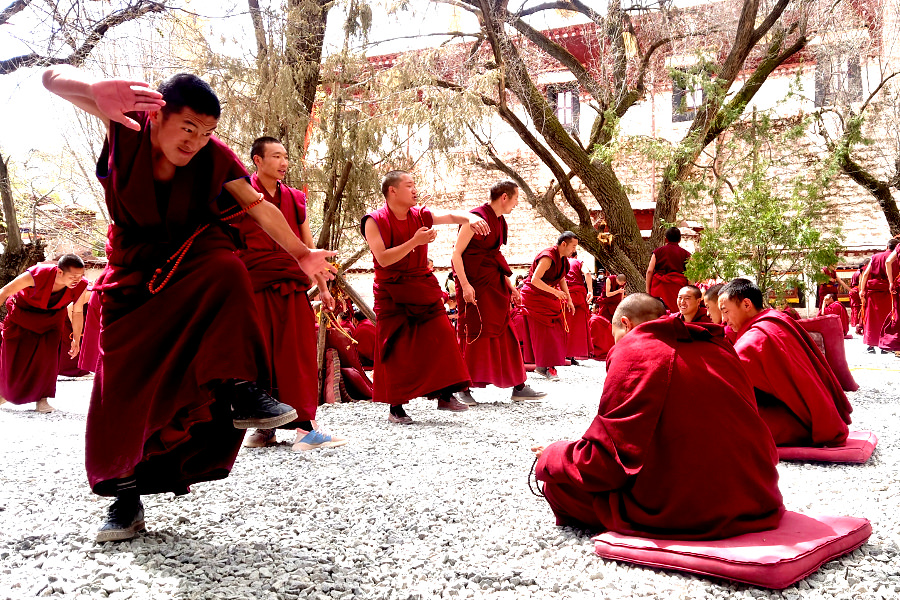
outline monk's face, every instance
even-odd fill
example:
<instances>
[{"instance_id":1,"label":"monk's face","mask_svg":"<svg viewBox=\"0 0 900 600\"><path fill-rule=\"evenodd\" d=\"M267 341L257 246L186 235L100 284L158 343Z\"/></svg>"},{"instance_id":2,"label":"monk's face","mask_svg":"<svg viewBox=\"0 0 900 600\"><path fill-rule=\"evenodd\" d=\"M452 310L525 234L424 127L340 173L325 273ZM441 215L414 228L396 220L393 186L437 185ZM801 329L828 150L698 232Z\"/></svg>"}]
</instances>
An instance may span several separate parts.
<instances>
[{"instance_id":1,"label":"monk's face","mask_svg":"<svg viewBox=\"0 0 900 600\"><path fill-rule=\"evenodd\" d=\"M559 251L561 256L566 257L570 257L574 255L577 250L578 244L578 239L573 239L562 243L564 244L559 245Z\"/></svg>"},{"instance_id":2,"label":"monk's face","mask_svg":"<svg viewBox=\"0 0 900 600\"><path fill-rule=\"evenodd\" d=\"M738 332L747 321L754 316L756 312L753 308L753 306L749 299L745 299L741 300L737 299L727 298L720 296L718 300L718 304L722 317L723 323L730 326L733 331Z\"/></svg>"},{"instance_id":3,"label":"monk's face","mask_svg":"<svg viewBox=\"0 0 900 600\"><path fill-rule=\"evenodd\" d=\"M70 288L75 288L82 280L85 272L83 268L72 268L67 270L57 269L56 284Z\"/></svg>"},{"instance_id":4,"label":"monk's face","mask_svg":"<svg viewBox=\"0 0 900 600\"><path fill-rule=\"evenodd\" d=\"M214 117L197 113L186 107L179 112L166 115L161 111L151 114L151 141L154 151L160 152L168 162L177 167L185 166L209 141L217 125L218 119Z\"/></svg>"},{"instance_id":5,"label":"monk's face","mask_svg":"<svg viewBox=\"0 0 900 600\"><path fill-rule=\"evenodd\" d=\"M679 292L676 300L676 304L681 314L688 317L693 317L699 308L700 304L700 297L695 296L695 294L691 288L682 288Z\"/></svg>"},{"instance_id":6,"label":"monk's face","mask_svg":"<svg viewBox=\"0 0 900 600\"><path fill-rule=\"evenodd\" d=\"M716 324L722 324L722 314L716 301L711 300L707 298L704 303L707 309L708 314L712 320Z\"/></svg>"},{"instance_id":7,"label":"monk's face","mask_svg":"<svg viewBox=\"0 0 900 600\"><path fill-rule=\"evenodd\" d=\"M398 182L395 186L390 186L389 190L393 190L392 200L404 207L409 208L415 206L417 199L417 190L414 182L412 178L408 173L404 173Z\"/></svg>"},{"instance_id":8,"label":"monk's face","mask_svg":"<svg viewBox=\"0 0 900 600\"><path fill-rule=\"evenodd\" d=\"M253 158L255 164L259 175L280 181L284 179L289 164L287 151L281 143L269 143L264 146L264 158L256 155Z\"/></svg>"},{"instance_id":9,"label":"monk's face","mask_svg":"<svg viewBox=\"0 0 900 600\"><path fill-rule=\"evenodd\" d=\"M501 201L500 205L502 214L510 214L513 210L518 204L519 200L519 192L517 188L512 194L505 194L501 197Z\"/></svg>"}]
</instances>

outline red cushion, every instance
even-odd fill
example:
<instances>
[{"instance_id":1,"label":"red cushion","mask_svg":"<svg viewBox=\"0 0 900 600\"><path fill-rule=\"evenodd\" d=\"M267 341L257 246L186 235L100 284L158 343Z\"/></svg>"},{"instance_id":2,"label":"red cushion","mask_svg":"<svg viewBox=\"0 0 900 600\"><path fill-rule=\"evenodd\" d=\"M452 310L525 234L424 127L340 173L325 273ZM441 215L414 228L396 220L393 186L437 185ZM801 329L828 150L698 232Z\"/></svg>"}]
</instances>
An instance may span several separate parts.
<instances>
[{"instance_id":1,"label":"red cushion","mask_svg":"<svg viewBox=\"0 0 900 600\"><path fill-rule=\"evenodd\" d=\"M595 551L602 557L651 567L670 569L726 579L772 589L783 589L816 571L821 565L861 546L872 533L868 519L849 517L809 516L787 511L776 529L713 541L676 541L634 537L608 532L595 536Z\"/></svg>"},{"instance_id":2,"label":"red cushion","mask_svg":"<svg viewBox=\"0 0 900 600\"><path fill-rule=\"evenodd\" d=\"M779 459L786 461L794 460L802 461L849 463L866 463L876 447L878 440L877 436L871 431L851 431L845 444L837 447L781 447L777 448Z\"/></svg>"},{"instance_id":3,"label":"red cushion","mask_svg":"<svg viewBox=\"0 0 900 600\"><path fill-rule=\"evenodd\" d=\"M859 386L850 372L845 353L843 326L839 315L828 314L798 321L803 328L809 332L817 332L823 334L826 360L840 383L844 391L858 391Z\"/></svg>"}]
</instances>

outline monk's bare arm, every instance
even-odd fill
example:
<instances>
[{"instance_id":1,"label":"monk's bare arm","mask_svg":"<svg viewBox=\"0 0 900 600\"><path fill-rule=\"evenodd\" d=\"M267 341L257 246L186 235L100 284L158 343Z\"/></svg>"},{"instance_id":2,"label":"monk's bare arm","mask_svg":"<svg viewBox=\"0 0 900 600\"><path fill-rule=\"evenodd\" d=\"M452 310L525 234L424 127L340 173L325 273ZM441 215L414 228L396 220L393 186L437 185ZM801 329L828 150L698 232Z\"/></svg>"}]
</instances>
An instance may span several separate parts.
<instances>
[{"instance_id":1,"label":"monk's bare arm","mask_svg":"<svg viewBox=\"0 0 900 600\"><path fill-rule=\"evenodd\" d=\"M248 211L248 215L255 220L267 234L297 260L302 270L311 277L322 275L327 279L333 279L336 269L327 259L335 256L335 252L320 250L311 250L293 233L280 210L273 204L269 202L261 202ZM227 183L223 186L237 201L244 208L248 207L260 198L260 193L255 190L246 179L242 178Z\"/></svg>"},{"instance_id":2,"label":"monk's bare arm","mask_svg":"<svg viewBox=\"0 0 900 600\"><path fill-rule=\"evenodd\" d=\"M490 233L490 229L486 222L474 213L459 211L450 211L434 209L429 209L432 214L434 225L447 224L470 225L474 233L481 235L486 235Z\"/></svg>"},{"instance_id":3,"label":"monk's bare arm","mask_svg":"<svg viewBox=\"0 0 900 600\"><path fill-rule=\"evenodd\" d=\"M326 309L330 311L335 309L335 302L328 288L327 281L322 274L318 274L313 278L319 291L319 297ZM316 248L309 225L307 218L300 226L301 241L311 250Z\"/></svg>"},{"instance_id":4,"label":"monk's bare arm","mask_svg":"<svg viewBox=\"0 0 900 600\"><path fill-rule=\"evenodd\" d=\"M16 293L29 287L33 287L35 283L31 273L25 272L20 275L10 282L0 290L0 305L4 304L9 297Z\"/></svg>"},{"instance_id":5,"label":"monk's bare arm","mask_svg":"<svg viewBox=\"0 0 900 600\"><path fill-rule=\"evenodd\" d=\"M140 124L124 114L128 112L156 112L165 105L160 93L151 89L146 82L132 80L98 79L69 65L59 65L47 69L42 76L43 85L51 92L67 100L84 111L101 119L108 128L110 121L118 122L134 130L140 130Z\"/></svg>"},{"instance_id":6,"label":"monk's bare arm","mask_svg":"<svg viewBox=\"0 0 900 600\"><path fill-rule=\"evenodd\" d=\"M451 261L456 275L459 279L464 301L468 303L474 303L476 299L474 289L467 279L462 258L463 253L467 247L474 235L474 231L469 223L466 223L461 226Z\"/></svg>"},{"instance_id":7,"label":"monk's bare arm","mask_svg":"<svg viewBox=\"0 0 900 600\"><path fill-rule=\"evenodd\" d=\"M655 271L656 260L655 255L651 255L650 261L648 267L646 274L646 278L645 282L646 286L646 291L649 295L650 291L652 278Z\"/></svg>"},{"instance_id":8,"label":"monk's bare arm","mask_svg":"<svg viewBox=\"0 0 900 600\"><path fill-rule=\"evenodd\" d=\"M567 299L567 293L559 289L552 288L541 279L553 262L547 256L540 259L531 279L531 284L545 292L561 299Z\"/></svg>"},{"instance_id":9,"label":"monk's bare arm","mask_svg":"<svg viewBox=\"0 0 900 600\"><path fill-rule=\"evenodd\" d=\"M567 301L567 305L570 313L574 314L575 310L574 304L567 286L567 282L564 277L560 283L560 289L564 292L565 296L565 300Z\"/></svg>"},{"instance_id":10,"label":"monk's bare arm","mask_svg":"<svg viewBox=\"0 0 900 600\"><path fill-rule=\"evenodd\" d=\"M864 298L865 290L868 279L870 275L872 261L870 260L865 270L862 274L860 278L859 287L859 291L860 295L864 303Z\"/></svg>"},{"instance_id":11,"label":"monk's bare arm","mask_svg":"<svg viewBox=\"0 0 900 600\"><path fill-rule=\"evenodd\" d=\"M73 304L71 320L73 331L69 355L71 359L77 356L80 350L80 342L83 334L84 324L84 307L89 297L90 292L85 290L77 300Z\"/></svg>"},{"instance_id":12,"label":"monk's bare arm","mask_svg":"<svg viewBox=\"0 0 900 600\"><path fill-rule=\"evenodd\" d=\"M889 291L893 294L895 286L895 272L894 270L896 266L898 255L897 249L894 249L888 257L886 261L886 269L889 285Z\"/></svg>"},{"instance_id":13,"label":"monk's bare arm","mask_svg":"<svg viewBox=\"0 0 900 600\"><path fill-rule=\"evenodd\" d=\"M382 266L390 266L403 258L419 245L428 244L436 238L436 231L430 228L423 227L417 230L411 239L398 246L386 249L384 243L374 219L368 217L365 222L365 238L377 262Z\"/></svg>"}]
</instances>

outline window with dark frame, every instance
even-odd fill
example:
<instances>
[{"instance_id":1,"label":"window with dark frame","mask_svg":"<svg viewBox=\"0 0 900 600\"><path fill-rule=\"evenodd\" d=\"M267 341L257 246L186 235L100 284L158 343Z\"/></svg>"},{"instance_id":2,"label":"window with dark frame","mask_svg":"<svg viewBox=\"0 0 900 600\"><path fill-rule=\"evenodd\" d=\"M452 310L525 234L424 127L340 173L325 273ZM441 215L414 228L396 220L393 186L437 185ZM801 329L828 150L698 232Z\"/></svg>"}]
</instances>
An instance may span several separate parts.
<instances>
[{"instance_id":1,"label":"window with dark frame","mask_svg":"<svg viewBox=\"0 0 900 600\"><path fill-rule=\"evenodd\" d=\"M579 91L577 84L573 82L564 84L552 84L547 87L547 99L553 109L556 116L559 121L568 132L577 134L579 127L580 108Z\"/></svg>"},{"instance_id":2,"label":"window with dark frame","mask_svg":"<svg viewBox=\"0 0 900 600\"><path fill-rule=\"evenodd\" d=\"M815 77L815 107L840 106L862 101L862 78L861 65L859 56L851 56L847 54L828 52L826 48L817 58Z\"/></svg>"}]
</instances>

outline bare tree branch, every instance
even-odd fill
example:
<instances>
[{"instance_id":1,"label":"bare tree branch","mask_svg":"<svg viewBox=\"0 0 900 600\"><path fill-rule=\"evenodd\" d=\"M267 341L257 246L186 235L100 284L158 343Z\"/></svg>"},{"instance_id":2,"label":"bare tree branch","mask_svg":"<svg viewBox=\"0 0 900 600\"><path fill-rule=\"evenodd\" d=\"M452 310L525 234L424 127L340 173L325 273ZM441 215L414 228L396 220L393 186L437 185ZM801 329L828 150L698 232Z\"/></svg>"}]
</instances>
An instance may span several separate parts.
<instances>
[{"instance_id":1,"label":"bare tree branch","mask_svg":"<svg viewBox=\"0 0 900 600\"><path fill-rule=\"evenodd\" d=\"M16 0L0 13L0 25L6 24L10 18L24 9L30 4L32 0Z\"/></svg>"}]
</instances>

